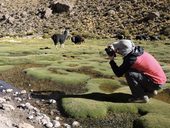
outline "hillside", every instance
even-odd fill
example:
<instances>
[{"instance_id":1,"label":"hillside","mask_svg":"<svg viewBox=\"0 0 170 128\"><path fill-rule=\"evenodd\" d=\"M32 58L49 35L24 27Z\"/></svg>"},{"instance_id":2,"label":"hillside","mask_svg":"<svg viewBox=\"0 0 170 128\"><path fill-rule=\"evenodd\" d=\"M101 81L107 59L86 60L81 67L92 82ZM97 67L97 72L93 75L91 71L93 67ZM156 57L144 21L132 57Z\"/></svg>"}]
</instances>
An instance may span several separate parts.
<instances>
[{"instance_id":1,"label":"hillside","mask_svg":"<svg viewBox=\"0 0 170 128\"><path fill-rule=\"evenodd\" d=\"M78 33L86 37L100 37L104 38L109 37L114 37L114 35L118 33L122 33L128 36L134 37L138 34L142 34L144 33L152 35L161 35L167 38L170 34L170 4L169 0L123 0L108 0L106 1L100 0L40 0L1 0L0 7L0 27L1 25L0 34L1 37L8 36L40 36L47 37L54 33L58 33L62 32L64 28L70 28L71 34L76 34Z\"/></svg>"}]
</instances>

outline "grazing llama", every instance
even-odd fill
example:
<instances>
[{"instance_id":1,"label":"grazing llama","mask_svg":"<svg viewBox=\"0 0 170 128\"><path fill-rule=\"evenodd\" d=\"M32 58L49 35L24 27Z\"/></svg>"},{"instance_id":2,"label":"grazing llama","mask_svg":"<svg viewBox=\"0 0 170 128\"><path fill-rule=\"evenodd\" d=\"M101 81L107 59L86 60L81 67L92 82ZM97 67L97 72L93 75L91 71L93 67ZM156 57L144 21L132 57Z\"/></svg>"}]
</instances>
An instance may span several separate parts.
<instances>
[{"instance_id":1,"label":"grazing llama","mask_svg":"<svg viewBox=\"0 0 170 128\"><path fill-rule=\"evenodd\" d=\"M53 41L56 48L57 48L58 42L60 45L60 47L64 48L64 43L69 33L69 30L67 29L66 28L63 34L55 34L51 36L51 38Z\"/></svg>"},{"instance_id":2,"label":"grazing llama","mask_svg":"<svg viewBox=\"0 0 170 128\"><path fill-rule=\"evenodd\" d=\"M83 37L79 35L76 35L71 37L71 41L75 44L80 44L85 41Z\"/></svg>"}]
</instances>

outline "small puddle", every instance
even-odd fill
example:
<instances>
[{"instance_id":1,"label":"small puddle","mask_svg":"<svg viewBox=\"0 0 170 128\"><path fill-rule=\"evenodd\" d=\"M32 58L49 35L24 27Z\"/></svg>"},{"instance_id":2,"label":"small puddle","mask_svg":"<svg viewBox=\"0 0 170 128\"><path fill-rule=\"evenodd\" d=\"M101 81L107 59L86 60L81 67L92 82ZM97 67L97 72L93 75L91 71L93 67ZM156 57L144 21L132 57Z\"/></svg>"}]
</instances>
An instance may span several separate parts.
<instances>
[{"instance_id":1,"label":"small puddle","mask_svg":"<svg viewBox=\"0 0 170 128\"><path fill-rule=\"evenodd\" d=\"M22 90L16 88L10 84L5 82L6 81L0 80L0 93L4 91L4 90L11 89L12 89L12 92L18 92Z\"/></svg>"}]
</instances>

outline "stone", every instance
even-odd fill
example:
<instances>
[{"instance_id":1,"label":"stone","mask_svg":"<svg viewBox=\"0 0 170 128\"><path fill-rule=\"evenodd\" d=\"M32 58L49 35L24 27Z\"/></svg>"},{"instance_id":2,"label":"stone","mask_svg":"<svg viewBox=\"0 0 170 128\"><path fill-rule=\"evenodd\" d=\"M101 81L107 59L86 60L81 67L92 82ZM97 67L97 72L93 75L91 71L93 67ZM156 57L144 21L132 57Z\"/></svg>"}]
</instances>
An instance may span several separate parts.
<instances>
[{"instance_id":1,"label":"stone","mask_svg":"<svg viewBox=\"0 0 170 128\"><path fill-rule=\"evenodd\" d=\"M30 125L32 124L24 123L20 123L18 127L19 128L34 128L34 126Z\"/></svg>"},{"instance_id":2,"label":"stone","mask_svg":"<svg viewBox=\"0 0 170 128\"><path fill-rule=\"evenodd\" d=\"M5 104L2 104L2 108L6 111L16 110L14 109L16 108L12 105L8 104L3 103Z\"/></svg>"}]
</instances>

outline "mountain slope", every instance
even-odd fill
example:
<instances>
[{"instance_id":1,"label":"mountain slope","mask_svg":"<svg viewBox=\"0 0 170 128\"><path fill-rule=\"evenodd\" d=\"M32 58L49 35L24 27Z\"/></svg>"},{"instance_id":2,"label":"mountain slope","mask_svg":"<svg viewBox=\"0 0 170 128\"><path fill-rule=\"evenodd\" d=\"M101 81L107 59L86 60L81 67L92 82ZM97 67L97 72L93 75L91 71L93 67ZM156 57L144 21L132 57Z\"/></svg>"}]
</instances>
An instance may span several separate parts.
<instances>
[{"instance_id":1,"label":"mountain slope","mask_svg":"<svg viewBox=\"0 0 170 128\"><path fill-rule=\"evenodd\" d=\"M153 35L162 33L165 36L169 36L170 18L170 4L169 0L131 0L127 1L117 0L109 0L105 1L99 0L54 0L15 0L11 1L7 0L1 0L0 9L0 26L1 24L0 35L3 36L22 36L33 35L48 36L54 33L61 33L65 27L70 28L72 34L76 34L79 33L87 37L113 37L117 33L122 33L128 36L134 37L135 35L145 33ZM53 7L60 9L65 9L66 6L70 9L62 12L55 12ZM56 2L57 3L61 3L61 6L57 6Z\"/></svg>"}]
</instances>

